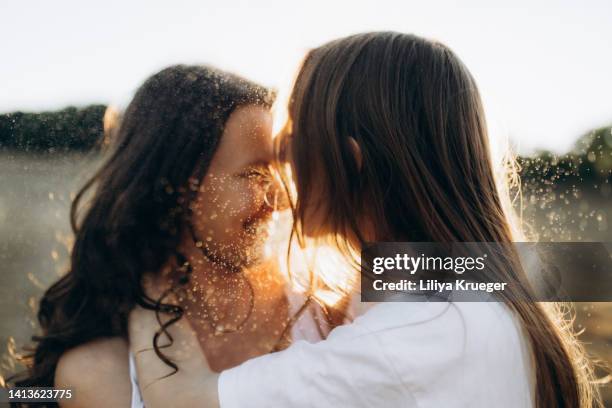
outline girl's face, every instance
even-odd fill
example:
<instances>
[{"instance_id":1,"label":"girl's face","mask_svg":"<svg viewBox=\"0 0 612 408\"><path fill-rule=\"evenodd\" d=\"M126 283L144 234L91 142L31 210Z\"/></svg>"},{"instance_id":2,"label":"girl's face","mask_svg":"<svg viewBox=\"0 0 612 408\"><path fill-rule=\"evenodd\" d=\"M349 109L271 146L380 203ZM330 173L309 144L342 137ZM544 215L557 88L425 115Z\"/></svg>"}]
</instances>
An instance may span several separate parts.
<instances>
[{"instance_id":1,"label":"girl's face","mask_svg":"<svg viewBox=\"0 0 612 408\"><path fill-rule=\"evenodd\" d=\"M267 224L274 209L270 198L277 186L271 172L271 164L273 159L272 128L272 118L270 112L263 107L253 105L236 108L227 121L217 150L212 160L195 199L190 205L193 215L192 223L197 247L203 248L213 259L233 268L238 268L251 265L261 258L263 244L266 238Z\"/></svg>"}]
</instances>

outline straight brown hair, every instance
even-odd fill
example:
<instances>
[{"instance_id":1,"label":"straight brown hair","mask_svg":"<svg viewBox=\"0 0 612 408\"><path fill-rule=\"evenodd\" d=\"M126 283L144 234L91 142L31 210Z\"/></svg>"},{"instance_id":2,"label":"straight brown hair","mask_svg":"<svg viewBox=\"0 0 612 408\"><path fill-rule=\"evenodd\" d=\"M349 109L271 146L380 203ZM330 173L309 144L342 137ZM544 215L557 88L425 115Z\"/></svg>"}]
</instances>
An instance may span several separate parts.
<instances>
[{"instance_id":1,"label":"straight brown hair","mask_svg":"<svg viewBox=\"0 0 612 408\"><path fill-rule=\"evenodd\" d=\"M354 35L334 41L312 50L308 53L298 74L288 105L288 120L285 130L292 159L297 196L294 206L296 229L299 235L306 222L306 207L312 208L311 197L324 197L314 206L324 211L330 233L342 251L350 248L349 236L365 244L364 219L373 230L372 241L471 242L491 242L511 244L515 241L510 220L511 216L495 176L482 104L475 81L465 66L451 50L442 44L411 35L392 32L376 32ZM535 404L538 408L561 407L568 408L602 406L598 391L594 385L592 368L559 305L525 300L533 298L528 280L516 255L492 269L502 280L518 282L518 286L499 297L519 318L531 344L536 378ZM355 156L350 137L354 138L361 150L361 164Z\"/></svg>"}]
</instances>

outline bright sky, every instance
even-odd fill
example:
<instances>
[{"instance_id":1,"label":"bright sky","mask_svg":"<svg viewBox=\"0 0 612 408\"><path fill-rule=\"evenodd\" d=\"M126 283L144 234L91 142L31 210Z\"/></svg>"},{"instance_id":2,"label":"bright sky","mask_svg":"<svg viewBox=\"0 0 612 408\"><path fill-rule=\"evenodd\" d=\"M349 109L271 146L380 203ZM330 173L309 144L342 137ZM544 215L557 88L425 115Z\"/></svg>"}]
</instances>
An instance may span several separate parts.
<instances>
[{"instance_id":1,"label":"bright sky","mask_svg":"<svg viewBox=\"0 0 612 408\"><path fill-rule=\"evenodd\" d=\"M592 128L612 124L612 2L605 0L581 1L517 0L493 6L491 1L356 1L325 0L281 1L221 1L195 0L170 2L109 0L100 2L59 0L45 1L3 1L0 5L0 43L2 51L0 66L0 111L58 109L69 104L112 103L124 106L136 88L146 77L162 67L175 63L210 63L272 86L286 85L303 51L331 39L360 31L393 30L408 32L440 40L455 50L475 76L484 98L492 131L497 135L508 137L524 152L539 147L561 152L571 147L577 137Z\"/></svg>"}]
</instances>

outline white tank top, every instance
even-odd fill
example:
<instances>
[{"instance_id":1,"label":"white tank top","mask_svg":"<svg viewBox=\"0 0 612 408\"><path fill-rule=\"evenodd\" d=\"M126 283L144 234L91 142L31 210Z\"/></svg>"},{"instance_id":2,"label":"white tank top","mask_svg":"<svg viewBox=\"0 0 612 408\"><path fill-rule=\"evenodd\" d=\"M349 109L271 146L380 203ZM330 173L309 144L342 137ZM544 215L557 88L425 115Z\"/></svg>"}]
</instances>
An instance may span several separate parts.
<instances>
[{"instance_id":1,"label":"white tank top","mask_svg":"<svg viewBox=\"0 0 612 408\"><path fill-rule=\"evenodd\" d=\"M129 371L132 391L131 396L131 403L130 408L144 408L144 404L139 389L137 380L135 364L133 355L130 350L129 355Z\"/></svg>"},{"instance_id":2,"label":"white tank top","mask_svg":"<svg viewBox=\"0 0 612 408\"><path fill-rule=\"evenodd\" d=\"M324 322L325 320L323 313L320 308L309 308L293 326L291 332L293 341L300 340L304 340L311 343L314 343L322 339L320 331L316 322ZM129 351L129 370L132 392L130 408L145 408L138 384L136 368L133 354ZM291 291L288 295L290 313L296 313L303 304L304 297ZM324 335L327 335L328 329L324 329Z\"/></svg>"}]
</instances>

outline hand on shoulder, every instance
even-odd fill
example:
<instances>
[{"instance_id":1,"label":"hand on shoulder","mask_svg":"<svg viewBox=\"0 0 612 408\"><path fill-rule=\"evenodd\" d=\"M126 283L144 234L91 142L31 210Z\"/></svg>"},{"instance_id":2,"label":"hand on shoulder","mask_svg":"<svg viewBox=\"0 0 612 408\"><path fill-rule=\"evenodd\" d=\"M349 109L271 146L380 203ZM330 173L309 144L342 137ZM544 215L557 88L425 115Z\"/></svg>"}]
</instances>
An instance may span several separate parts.
<instances>
[{"instance_id":1,"label":"hand on shoulder","mask_svg":"<svg viewBox=\"0 0 612 408\"><path fill-rule=\"evenodd\" d=\"M171 343L165 334L160 341L160 351L170 360L178 366L176 372L159 358L152 347L152 339L160 326L154 311L144 309L138 306L130 313L129 322L130 349L134 356L137 374L142 397L147 408L193 406L214 407L218 406L217 387L218 375L211 370L205 357L201 350L195 333L186 319L182 319L167 328L167 332L172 338ZM168 317L162 314L160 318L164 321Z\"/></svg>"}]
</instances>

